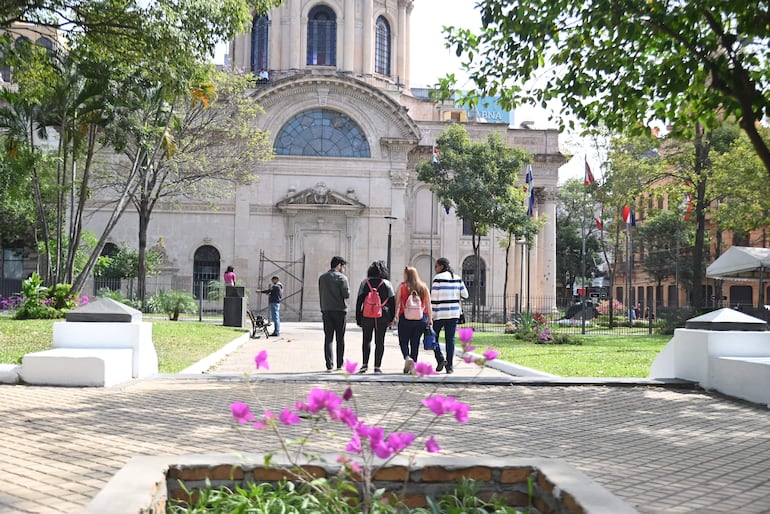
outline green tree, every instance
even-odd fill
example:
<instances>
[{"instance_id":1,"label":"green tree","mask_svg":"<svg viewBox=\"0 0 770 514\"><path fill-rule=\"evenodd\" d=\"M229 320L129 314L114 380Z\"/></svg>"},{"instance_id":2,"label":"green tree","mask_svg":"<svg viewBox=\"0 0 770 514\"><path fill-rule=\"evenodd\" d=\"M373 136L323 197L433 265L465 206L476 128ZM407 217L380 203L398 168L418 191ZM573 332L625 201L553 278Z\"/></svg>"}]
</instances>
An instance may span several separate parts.
<instances>
[{"instance_id":1,"label":"green tree","mask_svg":"<svg viewBox=\"0 0 770 514\"><path fill-rule=\"evenodd\" d=\"M591 195L581 179L570 179L561 185L556 213L556 272L563 287L562 297L571 298L575 283L581 285L584 272L586 277L597 277L603 274L598 265L601 261L600 248L600 238L601 230L596 223L598 205L593 194ZM583 248L585 238L585 253Z\"/></svg>"},{"instance_id":2,"label":"green tree","mask_svg":"<svg viewBox=\"0 0 770 514\"><path fill-rule=\"evenodd\" d=\"M479 34L467 29L448 28L447 45L454 48L481 94L500 95L506 107L528 102L544 103L556 98L589 127L604 125L620 133L637 126L642 130L653 119L666 121L693 131L698 120L708 132L720 119L734 114L770 176L770 148L759 132L758 122L770 113L770 46L766 45L770 14L764 1L726 2L718 0L671 2L653 0L572 2L568 0L536 0L524 3L512 0L483 0L478 3L482 26ZM451 76L441 82L445 95L454 86Z\"/></svg>"},{"instance_id":3,"label":"green tree","mask_svg":"<svg viewBox=\"0 0 770 514\"><path fill-rule=\"evenodd\" d=\"M472 142L464 126L452 124L436 138L436 144L440 152L440 166L426 160L417 165L418 178L428 184L442 205L454 207L458 217L470 223L473 231L472 240L477 276L479 276L479 251L481 239L492 228L499 228L512 235L532 237L535 232L523 204L524 192L516 183L523 166L531 158L525 150L505 147L498 134L490 134L485 142ZM477 288L473 296L475 309L479 307L480 285L477 280Z\"/></svg>"},{"instance_id":4,"label":"green tree","mask_svg":"<svg viewBox=\"0 0 770 514\"><path fill-rule=\"evenodd\" d=\"M262 110L245 95L251 78L219 72L210 69L211 82L200 82L182 95L140 77L128 89L123 91L123 99L116 112L120 122L107 127L107 136L112 145L120 150L125 158L115 166L104 166L98 180L100 186L115 191L130 191L130 200L138 214L138 259L137 294L140 301L145 299L147 236L153 210L162 201L171 202L183 197L211 200L232 195L237 185L250 183L256 176L256 163L272 158L272 150L266 132L253 128L253 121Z\"/></svg>"},{"instance_id":5,"label":"green tree","mask_svg":"<svg viewBox=\"0 0 770 514\"><path fill-rule=\"evenodd\" d=\"M648 214L648 216L637 230L636 241L640 244L644 251L641 257L641 264L646 273L654 279L659 289L665 279L672 277L678 278L677 282L691 280L691 267L680 265L681 260L686 260L692 249L694 241L694 226L683 219L683 213L678 204L674 210L658 210Z\"/></svg>"}]
</instances>

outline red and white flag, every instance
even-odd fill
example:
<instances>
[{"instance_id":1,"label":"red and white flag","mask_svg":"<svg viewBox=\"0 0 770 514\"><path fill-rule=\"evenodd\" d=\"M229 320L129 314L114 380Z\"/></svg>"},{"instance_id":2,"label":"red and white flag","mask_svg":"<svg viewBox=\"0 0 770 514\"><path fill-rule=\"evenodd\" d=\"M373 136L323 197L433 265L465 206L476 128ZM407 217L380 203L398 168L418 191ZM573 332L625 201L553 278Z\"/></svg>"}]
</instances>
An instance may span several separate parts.
<instances>
[{"instance_id":1,"label":"red and white flag","mask_svg":"<svg viewBox=\"0 0 770 514\"><path fill-rule=\"evenodd\" d=\"M597 217L594 217L594 219L597 229L601 230L603 228L603 224L601 220Z\"/></svg>"},{"instance_id":2,"label":"red and white flag","mask_svg":"<svg viewBox=\"0 0 770 514\"><path fill-rule=\"evenodd\" d=\"M591 169L588 163L586 158L585 162L585 166L584 185L588 186L594 183L595 179L591 171Z\"/></svg>"},{"instance_id":3,"label":"red and white flag","mask_svg":"<svg viewBox=\"0 0 770 514\"><path fill-rule=\"evenodd\" d=\"M691 213L694 207L691 193L685 193L684 199L680 207L683 212L683 221L690 221Z\"/></svg>"},{"instance_id":4,"label":"red and white flag","mask_svg":"<svg viewBox=\"0 0 770 514\"><path fill-rule=\"evenodd\" d=\"M634 210L632 206L627 205L623 207L622 214L623 223L624 222L634 228L636 225Z\"/></svg>"},{"instance_id":5,"label":"red and white flag","mask_svg":"<svg viewBox=\"0 0 770 514\"><path fill-rule=\"evenodd\" d=\"M438 149L436 145L434 144L432 148L432 161L434 165L438 166L440 163L440 157Z\"/></svg>"}]
</instances>

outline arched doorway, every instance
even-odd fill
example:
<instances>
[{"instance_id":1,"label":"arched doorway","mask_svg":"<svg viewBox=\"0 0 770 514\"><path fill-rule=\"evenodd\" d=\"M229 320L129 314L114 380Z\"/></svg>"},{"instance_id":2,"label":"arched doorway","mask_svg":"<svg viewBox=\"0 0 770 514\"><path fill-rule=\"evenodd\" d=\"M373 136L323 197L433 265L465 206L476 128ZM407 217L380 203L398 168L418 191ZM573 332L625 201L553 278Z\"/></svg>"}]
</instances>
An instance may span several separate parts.
<instances>
[{"instance_id":1,"label":"arched doorway","mask_svg":"<svg viewBox=\"0 0 770 514\"><path fill-rule=\"evenodd\" d=\"M193 290L192 292L196 299L207 299L208 295L206 284L210 281L218 279L220 274L220 254L218 250L210 245L205 245L200 247L195 251L193 269Z\"/></svg>"},{"instance_id":2,"label":"arched doorway","mask_svg":"<svg viewBox=\"0 0 770 514\"><path fill-rule=\"evenodd\" d=\"M469 293L469 301L476 305L481 306L486 305L486 265L483 259L479 258L478 272L476 262L476 256L470 256L463 260L462 267L462 277L467 289Z\"/></svg>"}]
</instances>

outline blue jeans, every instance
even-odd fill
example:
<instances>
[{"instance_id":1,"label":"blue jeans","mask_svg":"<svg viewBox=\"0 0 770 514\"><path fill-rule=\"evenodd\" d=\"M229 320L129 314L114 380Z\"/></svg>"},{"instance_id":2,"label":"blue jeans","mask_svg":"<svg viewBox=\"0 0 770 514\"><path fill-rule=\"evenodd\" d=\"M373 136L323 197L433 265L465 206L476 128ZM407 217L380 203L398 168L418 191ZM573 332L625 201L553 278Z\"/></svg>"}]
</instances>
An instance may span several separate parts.
<instances>
[{"instance_id":1,"label":"blue jeans","mask_svg":"<svg viewBox=\"0 0 770 514\"><path fill-rule=\"evenodd\" d=\"M421 339L425 330L427 323L427 317L425 314L421 320L408 320L403 314L399 316L398 329L398 333L400 349L404 358L409 356L416 362L418 358Z\"/></svg>"},{"instance_id":2,"label":"blue jeans","mask_svg":"<svg viewBox=\"0 0 770 514\"><path fill-rule=\"evenodd\" d=\"M280 303L269 303L270 314L272 322L274 326L273 334L280 334Z\"/></svg>"},{"instance_id":3,"label":"blue jeans","mask_svg":"<svg viewBox=\"0 0 770 514\"><path fill-rule=\"evenodd\" d=\"M443 328L445 334L446 360L446 365L447 369L453 369L453 361L455 349L455 339L457 323L458 319L455 318L451 319L433 319L433 328L436 334L436 341L438 342L441 331ZM437 362L441 362L444 358L440 346L437 344L434 352Z\"/></svg>"}]
</instances>

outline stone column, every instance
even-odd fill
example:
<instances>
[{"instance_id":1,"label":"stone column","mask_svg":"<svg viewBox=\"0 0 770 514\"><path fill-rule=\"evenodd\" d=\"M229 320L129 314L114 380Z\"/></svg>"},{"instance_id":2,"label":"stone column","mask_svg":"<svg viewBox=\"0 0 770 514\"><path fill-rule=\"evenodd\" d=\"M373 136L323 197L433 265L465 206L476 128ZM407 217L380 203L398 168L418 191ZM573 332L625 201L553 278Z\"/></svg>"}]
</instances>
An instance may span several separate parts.
<instances>
[{"instance_id":1,"label":"stone column","mask_svg":"<svg viewBox=\"0 0 770 514\"><path fill-rule=\"evenodd\" d=\"M363 55L363 62L362 73L365 75L372 75L374 70L373 63L373 29L374 25L373 14L373 0L363 0L363 12L362 16L363 28L362 49Z\"/></svg>"},{"instance_id":2,"label":"stone column","mask_svg":"<svg viewBox=\"0 0 770 514\"><path fill-rule=\"evenodd\" d=\"M542 232L538 237L538 246L539 250L538 261L538 294L543 296L555 298L556 294L556 225L555 221L556 217L556 207L558 195L558 189L548 187L543 192L543 201L538 210L540 216L547 216L549 222L544 227Z\"/></svg>"},{"instance_id":3,"label":"stone column","mask_svg":"<svg viewBox=\"0 0 770 514\"><path fill-rule=\"evenodd\" d=\"M400 83L404 83L407 73L407 55L408 51L407 42L407 34L408 28L406 2L402 0L399 0L398 11L398 26L397 45L395 67L397 78Z\"/></svg>"},{"instance_id":4,"label":"stone column","mask_svg":"<svg viewBox=\"0 0 770 514\"><path fill-rule=\"evenodd\" d=\"M301 2L298 0L294 0L291 5L290 40L289 63L289 69L300 69L301 65L301 44L304 39L302 34L303 26L301 12Z\"/></svg>"},{"instance_id":5,"label":"stone column","mask_svg":"<svg viewBox=\"0 0 770 514\"><path fill-rule=\"evenodd\" d=\"M355 5L354 0L345 0L344 5L344 24L343 49L343 54L342 71L348 72L352 72L354 68L354 50L356 46L355 41Z\"/></svg>"},{"instance_id":6,"label":"stone column","mask_svg":"<svg viewBox=\"0 0 770 514\"><path fill-rule=\"evenodd\" d=\"M269 16L269 41L268 64L268 68L272 70L282 70L286 67L282 57L281 30L283 15L283 8L277 8Z\"/></svg>"}]
</instances>

